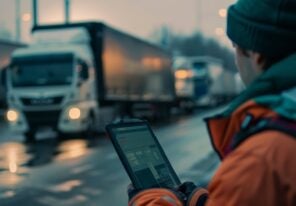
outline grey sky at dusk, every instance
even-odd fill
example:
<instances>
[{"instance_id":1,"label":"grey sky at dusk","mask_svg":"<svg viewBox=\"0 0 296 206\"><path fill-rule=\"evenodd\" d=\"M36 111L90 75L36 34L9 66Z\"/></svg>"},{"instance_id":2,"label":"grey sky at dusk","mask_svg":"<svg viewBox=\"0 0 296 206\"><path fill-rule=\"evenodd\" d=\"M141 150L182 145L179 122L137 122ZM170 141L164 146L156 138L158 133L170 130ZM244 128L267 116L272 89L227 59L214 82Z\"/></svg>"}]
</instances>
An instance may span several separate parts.
<instances>
[{"instance_id":1,"label":"grey sky at dusk","mask_svg":"<svg viewBox=\"0 0 296 206\"><path fill-rule=\"evenodd\" d=\"M170 26L174 31L187 34L197 30L201 30L208 36L215 36L215 29L218 27L225 28L225 18L221 18L218 14L219 8L226 8L235 0L148 0L71 0L71 21L84 21L88 20L101 21L120 29L144 38L148 38L154 29L164 25ZM39 0L39 20L41 24L56 23L61 23L64 19L64 0ZM0 0L0 27L7 27L14 35L15 31L15 0ZM21 0L21 14L31 12L31 0ZM22 40L29 40L28 35L31 22L22 22Z\"/></svg>"}]
</instances>

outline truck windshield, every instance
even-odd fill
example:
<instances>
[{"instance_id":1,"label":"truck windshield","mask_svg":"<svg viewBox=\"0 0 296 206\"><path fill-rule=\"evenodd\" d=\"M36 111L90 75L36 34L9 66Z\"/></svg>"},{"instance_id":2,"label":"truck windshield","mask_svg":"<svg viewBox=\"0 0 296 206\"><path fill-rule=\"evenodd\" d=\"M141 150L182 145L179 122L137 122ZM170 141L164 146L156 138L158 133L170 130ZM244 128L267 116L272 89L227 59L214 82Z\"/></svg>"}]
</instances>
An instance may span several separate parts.
<instances>
[{"instance_id":1,"label":"truck windshield","mask_svg":"<svg viewBox=\"0 0 296 206\"><path fill-rule=\"evenodd\" d=\"M55 61L51 59L51 61L32 61L28 62L24 61L24 62L19 61L14 64L11 69L12 86L17 87L43 86L67 85L71 84L73 75L73 61L64 61L58 60L60 61Z\"/></svg>"}]
</instances>

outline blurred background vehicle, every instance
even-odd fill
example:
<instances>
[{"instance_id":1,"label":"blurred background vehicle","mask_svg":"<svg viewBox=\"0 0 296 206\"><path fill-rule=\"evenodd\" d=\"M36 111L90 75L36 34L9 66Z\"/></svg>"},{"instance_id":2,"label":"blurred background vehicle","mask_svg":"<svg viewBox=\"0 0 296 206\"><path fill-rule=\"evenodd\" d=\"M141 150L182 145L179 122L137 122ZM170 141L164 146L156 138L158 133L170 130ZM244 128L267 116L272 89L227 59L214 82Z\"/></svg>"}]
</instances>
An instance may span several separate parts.
<instances>
[{"instance_id":1,"label":"blurred background vehicle","mask_svg":"<svg viewBox=\"0 0 296 206\"><path fill-rule=\"evenodd\" d=\"M180 108L184 109L188 112L192 112L195 107L208 106L216 106L220 104L225 103L237 96L243 89L243 84L239 77L237 72L228 70L224 67L222 59L215 58L208 56L197 56L189 57L179 56L174 58L175 80L175 85L178 104Z\"/></svg>"}]
</instances>

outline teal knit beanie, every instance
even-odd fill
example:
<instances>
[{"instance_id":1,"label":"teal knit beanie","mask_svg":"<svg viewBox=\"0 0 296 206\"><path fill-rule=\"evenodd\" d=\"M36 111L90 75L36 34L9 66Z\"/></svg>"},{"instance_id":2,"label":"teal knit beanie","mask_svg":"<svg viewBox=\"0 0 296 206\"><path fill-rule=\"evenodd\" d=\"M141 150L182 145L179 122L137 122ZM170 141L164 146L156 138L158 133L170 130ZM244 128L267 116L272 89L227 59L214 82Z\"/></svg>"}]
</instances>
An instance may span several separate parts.
<instances>
[{"instance_id":1,"label":"teal knit beanie","mask_svg":"<svg viewBox=\"0 0 296 206\"><path fill-rule=\"evenodd\" d=\"M227 34L231 40L242 48L260 53L270 57L276 57L282 55L287 55L296 52L296 0L238 0L236 4L232 5L228 10L227 25Z\"/></svg>"}]
</instances>

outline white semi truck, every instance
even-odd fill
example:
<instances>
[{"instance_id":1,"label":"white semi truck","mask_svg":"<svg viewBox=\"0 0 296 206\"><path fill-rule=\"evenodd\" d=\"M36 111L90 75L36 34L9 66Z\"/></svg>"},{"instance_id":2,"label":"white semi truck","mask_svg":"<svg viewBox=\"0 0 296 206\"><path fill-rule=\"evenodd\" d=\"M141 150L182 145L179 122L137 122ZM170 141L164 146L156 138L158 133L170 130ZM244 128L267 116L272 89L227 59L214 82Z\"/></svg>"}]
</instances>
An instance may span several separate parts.
<instances>
[{"instance_id":1,"label":"white semi truck","mask_svg":"<svg viewBox=\"0 0 296 206\"><path fill-rule=\"evenodd\" d=\"M9 109L6 115L12 130L22 132L28 141L34 140L36 131L43 127L49 127L60 133L86 133L93 130L100 130L108 122L118 114L118 109L122 113L132 113L134 104L152 104L156 113L166 114L170 104L175 101L174 78L170 55L161 48L114 29L102 23L92 22L41 26L33 28L33 43L26 48L16 50L12 55L10 66L7 73L7 80L8 92L7 97Z\"/></svg>"}]
</instances>

